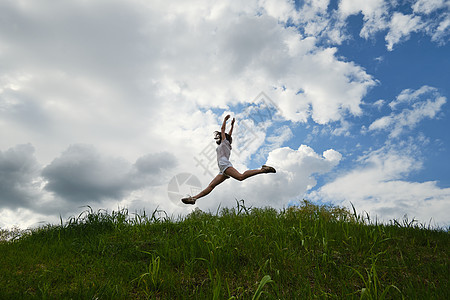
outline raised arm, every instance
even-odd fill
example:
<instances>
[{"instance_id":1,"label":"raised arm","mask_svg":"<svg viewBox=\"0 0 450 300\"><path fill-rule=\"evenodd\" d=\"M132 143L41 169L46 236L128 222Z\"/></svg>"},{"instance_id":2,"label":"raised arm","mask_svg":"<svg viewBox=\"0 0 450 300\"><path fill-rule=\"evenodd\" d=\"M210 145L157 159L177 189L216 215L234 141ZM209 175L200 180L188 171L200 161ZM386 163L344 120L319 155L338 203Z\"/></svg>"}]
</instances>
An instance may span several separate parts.
<instances>
[{"instance_id":1,"label":"raised arm","mask_svg":"<svg viewBox=\"0 0 450 300\"><path fill-rule=\"evenodd\" d=\"M235 120L235 118L233 118L231 122L231 127L228 134L231 136L233 131Z\"/></svg>"},{"instance_id":2,"label":"raised arm","mask_svg":"<svg viewBox=\"0 0 450 300\"><path fill-rule=\"evenodd\" d=\"M226 139L225 131L226 129L226 123L227 121L230 117L230 115L226 115L223 121L223 123L221 129L221 139L224 140Z\"/></svg>"}]
</instances>

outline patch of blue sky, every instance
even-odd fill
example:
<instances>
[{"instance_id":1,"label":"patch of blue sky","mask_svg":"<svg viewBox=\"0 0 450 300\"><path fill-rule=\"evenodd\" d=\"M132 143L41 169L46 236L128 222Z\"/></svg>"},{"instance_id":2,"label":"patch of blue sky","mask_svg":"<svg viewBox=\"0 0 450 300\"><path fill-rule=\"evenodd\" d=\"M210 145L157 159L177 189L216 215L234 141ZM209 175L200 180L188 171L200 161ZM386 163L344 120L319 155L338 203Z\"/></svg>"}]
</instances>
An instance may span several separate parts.
<instances>
[{"instance_id":1,"label":"patch of blue sky","mask_svg":"<svg viewBox=\"0 0 450 300\"><path fill-rule=\"evenodd\" d=\"M450 147L450 139L446 129L450 127L450 107L448 102L450 75L450 55L450 46L438 46L427 38L419 35L414 35L407 41L400 44L391 52L387 52L383 55L384 59L378 65L376 69L368 70L380 83L375 87L363 99L366 104L375 103L380 100L384 100L384 106L379 110L375 106L372 110L365 108L365 114L360 121L360 125L368 127L376 118L389 115L391 111L387 105L392 101L405 89L418 89L425 85L437 88L442 96L447 97L447 103L443 105L442 109L437 118L422 120L416 128L406 131L405 135L415 136L422 134L429 139L430 143L424 151L431 154L424 161L425 166L420 174L415 174L413 180L424 181L436 178L448 178L440 183L447 188L450 183L448 176L442 176L444 171L435 160L450 164L446 149ZM340 51L352 60L361 54L356 52L353 47L341 47ZM375 133L367 133L368 138L384 138L385 134ZM373 140L369 144L373 146ZM435 147L440 150L435 151Z\"/></svg>"}]
</instances>

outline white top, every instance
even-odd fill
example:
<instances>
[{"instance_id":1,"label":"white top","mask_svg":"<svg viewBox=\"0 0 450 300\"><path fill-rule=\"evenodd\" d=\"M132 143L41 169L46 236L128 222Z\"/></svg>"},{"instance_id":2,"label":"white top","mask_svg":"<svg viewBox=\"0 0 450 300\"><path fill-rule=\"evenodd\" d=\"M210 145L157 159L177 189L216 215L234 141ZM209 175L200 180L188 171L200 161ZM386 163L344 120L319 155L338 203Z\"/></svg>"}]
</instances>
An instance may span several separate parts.
<instances>
[{"instance_id":1,"label":"white top","mask_svg":"<svg viewBox=\"0 0 450 300\"><path fill-rule=\"evenodd\" d=\"M228 162L231 154L231 149L232 149L231 145L227 139L223 139L221 143L216 149L217 155L217 162L224 161Z\"/></svg>"}]
</instances>

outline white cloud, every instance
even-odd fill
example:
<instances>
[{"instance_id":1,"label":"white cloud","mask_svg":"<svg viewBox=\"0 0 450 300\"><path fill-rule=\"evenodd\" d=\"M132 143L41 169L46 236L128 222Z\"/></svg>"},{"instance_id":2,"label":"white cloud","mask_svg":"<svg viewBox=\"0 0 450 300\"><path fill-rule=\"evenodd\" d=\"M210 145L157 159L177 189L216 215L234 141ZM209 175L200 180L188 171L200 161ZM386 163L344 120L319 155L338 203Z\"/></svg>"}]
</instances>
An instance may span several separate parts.
<instances>
[{"instance_id":1,"label":"white cloud","mask_svg":"<svg viewBox=\"0 0 450 300\"><path fill-rule=\"evenodd\" d=\"M446 102L446 98L440 95L436 88L424 86L415 91L409 89L403 90L396 99L388 105L394 110L389 116L384 116L374 121L369 127L369 131L378 130L386 130L390 131L389 136L393 138L400 136L405 130L415 128L419 122L426 118L434 118ZM398 112L398 106L407 103L407 107Z\"/></svg>"},{"instance_id":2,"label":"white cloud","mask_svg":"<svg viewBox=\"0 0 450 300\"><path fill-rule=\"evenodd\" d=\"M363 27L360 32L360 36L366 39L378 32L387 28L386 20L388 12L388 6L384 0L343 0L339 2L339 12L344 20L349 16L357 14L362 13L363 17L364 23Z\"/></svg>"},{"instance_id":3,"label":"white cloud","mask_svg":"<svg viewBox=\"0 0 450 300\"><path fill-rule=\"evenodd\" d=\"M439 94L437 89L433 87L427 86L426 85L416 90L408 89L403 90L396 98L395 100L389 103L389 105L391 109L395 109L398 105L404 103L408 103L406 104L413 102L418 101L421 96L422 98L424 94L431 94L435 98L439 97Z\"/></svg>"},{"instance_id":4,"label":"white cloud","mask_svg":"<svg viewBox=\"0 0 450 300\"><path fill-rule=\"evenodd\" d=\"M388 30L385 37L387 50L392 51L395 45L408 40L411 34L417 32L422 32L430 36L433 41L443 45L447 42L446 37L449 33L450 21L450 17L448 10L450 7L450 1L438 0L419 0L410 4L413 13L408 15L404 14L405 10L400 5L399 1L373 0L343 0L339 2L338 12L340 20L345 23L348 17L354 15L362 14L363 20L363 25L360 32L360 36L366 39L374 37L378 32ZM346 27L340 25L341 29Z\"/></svg>"},{"instance_id":5,"label":"white cloud","mask_svg":"<svg viewBox=\"0 0 450 300\"><path fill-rule=\"evenodd\" d=\"M269 153L266 164L274 167L278 170L276 174L259 175L261 177L252 178L240 183L243 186L239 188L239 197L249 200L251 204L260 205L258 206L270 205L274 207L281 207L287 204L288 201L299 198L308 190L315 186L317 183L314 177L320 174L326 173L338 165L342 157L340 153L331 149L326 151L321 155L317 153L311 148L305 145L302 145L296 150L286 147L275 149Z\"/></svg>"},{"instance_id":6,"label":"white cloud","mask_svg":"<svg viewBox=\"0 0 450 300\"><path fill-rule=\"evenodd\" d=\"M343 20L339 19L335 14L329 11L330 1L328 0L307 0L302 2L297 14L296 15L297 19L293 19L293 23L297 25L299 30L307 37L313 37L327 44L341 44L344 40L348 39L347 33L343 30L344 24Z\"/></svg>"},{"instance_id":7,"label":"white cloud","mask_svg":"<svg viewBox=\"0 0 450 300\"><path fill-rule=\"evenodd\" d=\"M373 103L373 106L380 110L384 105L386 101L382 99L380 99Z\"/></svg>"},{"instance_id":8,"label":"white cloud","mask_svg":"<svg viewBox=\"0 0 450 300\"><path fill-rule=\"evenodd\" d=\"M407 181L407 176L413 172L421 169L422 164L410 150L413 145L407 145L403 148L397 149L391 145L387 145L382 148L371 152L360 158L360 166L338 177L326 185L308 195L312 200L328 201L334 204L349 207L351 202L359 212L367 211L373 221L376 217L382 221L388 221L394 219L401 220L406 214L410 221L414 218L420 222L427 225L431 218L433 219L431 225L448 226L447 208L450 201L450 188L439 188L436 181L418 182Z\"/></svg>"},{"instance_id":9,"label":"white cloud","mask_svg":"<svg viewBox=\"0 0 450 300\"><path fill-rule=\"evenodd\" d=\"M409 15L405 15L396 11L393 15L390 21L389 27L389 31L385 38L387 44L386 46L389 51L392 51L394 45L402 41L409 39L410 34L414 32L420 31L425 25L422 20L420 16Z\"/></svg>"},{"instance_id":10,"label":"white cloud","mask_svg":"<svg viewBox=\"0 0 450 300\"><path fill-rule=\"evenodd\" d=\"M444 15L444 16L437 26L435 30L431 30L432 37L432 41L437 42L443 45L449 40L445 38L450 34L450 13L448 13Z\"/></svg>"},{"instance_id":11,"label":"white cloud","mask_svg":"<svg viewBox=\"0 0 450 300\"><path fill-rule=\"evenodd\" d=\"M412 7L414 12L416 13L420 13L429 14L434 11L444 7L446 6L450 6L450 1L440 0L419 0L413 4Z\"/></svg>"},{"instance_id":12,"label":"white cloud","mask_svg":"<svg viewBox=\"0 0 450 300\"><path fill-rule=\"evenodd\" d=\"M269 16L271 16L283 22L287 22L291 20L295 21L298 17L298 13L295 8L295 4L294 1L284 0L264 0L259 3L262 6Z\"/></svg>"},{"instance_id":13,"label":"white cloud","mask_svg":"<svg viewBox=\"0 0 450 300\"><path fill-rule=\"evenodd\" d=\"M446 0L418 0L412 7L414 14L420 15L428 20L424 24L423 31L430 36L432 41L442 45L446 44L448 41L448 36L450 33L450 1Z\"/></svg>"},{"instance_id":14,"label":"white cloud","mask_svg":"<svg viewBox=\"0 0 450 300\"><path fill-rule=\"evenodd\" d=\"M271 147L273 147L273 149L280 148L283 144L285 142L292 138L293 136L292 130L287 126L286 125L281 127L277 128L272 136L267 137L267 142L269 142Z\"/></svg>"},{"instance_id":15,"label":"white cloud","mask_svg":"<svg viewBox=\"0 0 450 300\"><path fill-rule=\"evenodd\" d=\"M369 16L372 15L377 14L379 10L385 6L385 0L343 0L339 2L339 11L345 16L357 14L361 12L365 15Z\"/></svg>"},{"instance_id":16,"label":"white cloud","mask_svg":"<svg viewBox=\"0 0 450 300\"><path fill-rule=\"evenodd\" d=\"M70 10L62 5L54 6L50 12L33 6L26 8L11 4L6 5L3 14L17 15L15 34L11 35L6 28L0 35L9 47L2 54L5 61L22 61L21 67L32 79L22 91L13 95L24 108L42 110L42 122L47 122L49 128L60 128L62 137L77 136L77 132L66 132L79 127L82 136L77 142L94 143L84 135L90 127L103 133L110 128L128 138L138 139L137 131L148 125L145 114L157 113L162 103L173 97L178 97L192 105L223 107L230 103L249 101L261 90L268 91L276 81L295 91L306 90L294 112L286 111L285 118L303 121L306 115L311 115L319 122L337 121L345 111L360 115L359 104L363 95L373 84L373 79L358 66L342 61L335 56L335 49L317 48L313 39L303 38L298 32L279 23L285 14L296 12L291 2L275 7L272 2L261 3L268 11L281 10L277 13L260 15L260 7L251 1L241 7L234 2L229 4L200 1L189 4L189 9L181 8L185 6L166 3L141 7L138 1L129 6L117 0L112 2L96 2L90 14L86 14L86 4L70 3ZM317 5L312 2L308 5L318 10L326 10L327 2ZM329 83L337 82L329 87L319 84L323 74ZM36 39L22 38L32 31L36 34ZM68 124L64 127L54 125L62 119ZM274 93L274 99L283 98L282 93ZM130 158L138 153L128 148ZM49 13L61 16L57 19L48 17ZM126 127L119 128L113 125L127 123ZM39 141L33 139L33 144L40 148ZM78 20L83 20L83 26L76 25ZM133 22L118 22L128 18ZM328 108L333 102L335 97L337 104ZM31 128L20 128L27 132Z\"/></svg>"},{"instance_id":17,"label":"white cloud","mask_svg":"<svg viewBox=\"0 0 450 300\"><path fill-rule=\"evenodd\" d=\"M297 150L286 147L275 149L270 152L265 164L273 166L277 169L277 173L257 175L241 182L231 179L226 181L214 189L211 195L206 196L198 201L196 206L203 210L215 211L218 206L234 206L236 200L244 200L247 206L255 206L259 207L268 206L279 208L286 206L289 201L293 199L297 199L303 196L305 192L313 187L317 184L315 177L328 172L338 165L342 157L340 153L332 149L327 150L321 155L317 153L311 148L305 145L301 145ZM246 170L240 166L235 167L242 172Z\"/></svg>"},{"instance_id":18,"label":"white cloud","mask_svg":"<svg viewBox=\"0 0 450 300\"><path fill-rule=\"evenodd\" d=\"M4 208L0 210L0 229L10 229L16 227L21 228L19 229L32 228L40 225L51 224L57 224L60 222L59 215L55 215L49 216L48 212L42 213L35 211L37 210L26 208L20 208L20 207L16 209Z\"/></svg>"},{"instance_id":19,"label":"white cloud","mask_svg":"<svg viewBox=\"0 0 450 300\"><path fill-rule=\"evenodd\" d=\"M350 136L350 131L351 123L347 121L343 120L345 121L341 121L341 126L339 127L337 127L331 130L331 134L338 136Z\"/></svg>"},{"instance_id":20,"label":"white cloud","mask_svg":"<svg viewBox=\"0 0 450 300\"><path fill-rule=\"evenodd\" d=\"M293 69L304 71L297 75L297 79L288 77L282 81L284 88L279 88L273 94L272 98L277 100L284 117L289 120L305 122L310 115L316 123L323 124L335 121L341 121L347 113L358 116L362 111L360 106L362 97L366 94L368 90L376 84L376 81L361 68L353 63L340 61L336 59L336 53L337 49L333 48L318 49L313 53L305 55L298 60L293 60L291 65Z\"/></svg>"},{"instance_id":21,"label":"white cloud","mask_svg":"<svg viewBox=\"0 0 450 300\"><path fill-rule=\"evenodd\" d=\"M376 120L369 126L369 130L382 130L387 128L392 124L394 123L394 118L390 116L385 116Z\"/></svg>"}]
</instances>

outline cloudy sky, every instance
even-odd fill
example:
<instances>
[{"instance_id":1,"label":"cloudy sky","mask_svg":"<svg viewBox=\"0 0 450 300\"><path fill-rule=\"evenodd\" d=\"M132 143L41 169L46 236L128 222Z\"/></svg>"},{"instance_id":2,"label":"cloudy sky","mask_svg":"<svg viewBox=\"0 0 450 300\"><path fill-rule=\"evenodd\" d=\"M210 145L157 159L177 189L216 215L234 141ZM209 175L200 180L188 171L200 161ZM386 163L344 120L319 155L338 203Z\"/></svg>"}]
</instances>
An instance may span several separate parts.
<instances>
[{"instance_id":1,"label":"cloudy sky","mask_svg":"<svg viewBox=\"0 0 450 300\"><path fill-rule=\"evenodd\" d=\"M248 206L287 207L305 199L318 203L329 203L368 212L372 218L385 221L407 217L431 225L446 226L450 225L450 157L450 111L448 102L450 90L450 0L268 0L214 1L100 0L94 1L0 0L0 227L25 227L48 223L58 223L60 219L79 214L87 206L111 210L125 207L134 212L162 209L172 216L184 215L196 207L215 212L218 207L233 206L242 198ZM180 195L192 194L205 187L217 172L213 135L228 112L237 118L231 159L236 169L258 168L265 163L273 165L279 172L253 177L243 182L228 180L194 206L186 207L177 200Z\"/></svg>"}]
</instances>

